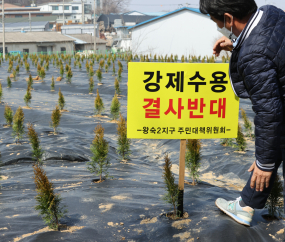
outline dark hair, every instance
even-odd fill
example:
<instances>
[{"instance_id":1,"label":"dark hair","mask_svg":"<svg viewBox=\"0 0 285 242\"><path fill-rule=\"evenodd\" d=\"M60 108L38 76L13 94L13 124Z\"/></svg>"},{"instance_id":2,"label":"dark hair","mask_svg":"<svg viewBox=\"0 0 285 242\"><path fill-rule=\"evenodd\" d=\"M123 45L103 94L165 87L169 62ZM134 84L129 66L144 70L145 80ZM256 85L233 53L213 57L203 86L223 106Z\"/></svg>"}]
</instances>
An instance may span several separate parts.
<instances>
[{"instance_id":1,"label":"dark hair","mask_svg":"<svg viewBox=\"0 0 285 242\"><path fill-rule=\"evenodd\" d=\"M215 18L221 21L224 21L224 13L228 13L239 19L242 19L248 15L248 14L253 13L257 10L257 6L254 0L200 0L200 9L201 13L205 14L209 14Z\"/></svg>"}]
</instances>

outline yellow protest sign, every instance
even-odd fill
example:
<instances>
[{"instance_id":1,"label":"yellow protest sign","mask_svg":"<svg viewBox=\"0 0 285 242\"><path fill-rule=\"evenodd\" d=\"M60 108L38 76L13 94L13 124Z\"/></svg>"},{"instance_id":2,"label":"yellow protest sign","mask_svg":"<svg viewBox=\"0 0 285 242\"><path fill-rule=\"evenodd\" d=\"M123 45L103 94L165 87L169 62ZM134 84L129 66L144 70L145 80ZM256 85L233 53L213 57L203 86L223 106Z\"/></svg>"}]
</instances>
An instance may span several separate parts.
<instances>
[{"instance_id":1,"label":"yellow protest sign","mask_svg":"<svg viewBox=\"0 0 285 242\"><path fill-rule=\"evenodd\" d=\"M233 138L237 137L239 105L239 99L233 92L228 72L229 68L229 64L163 63L140 63L130 62L128 69L128 112L127 116L128 126L127 134L128 138L159 139L202 139L225 138Z\"/></svg>"}]
</instances>

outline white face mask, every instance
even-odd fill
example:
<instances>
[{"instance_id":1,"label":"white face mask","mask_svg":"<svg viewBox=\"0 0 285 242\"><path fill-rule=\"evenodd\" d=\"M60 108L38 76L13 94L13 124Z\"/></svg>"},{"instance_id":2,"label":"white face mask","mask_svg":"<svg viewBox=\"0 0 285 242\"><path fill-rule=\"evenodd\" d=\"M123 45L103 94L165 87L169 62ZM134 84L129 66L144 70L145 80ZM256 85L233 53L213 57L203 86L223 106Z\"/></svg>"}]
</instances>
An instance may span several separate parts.
<instances>
[{"instance_id":1,"label":"white face mask","mask_svg":"<svg viewBox=\"0 0 285 242\"><path fill-rule=\"evenodd\" d=\"M222 34L228 38L232 40L233 39L237 39L237 35L236 37L232 31L232 27L231 26L231 31L228 30L225 26L225 16L224 18L224 26L223 28L219 28L217 24L217 30Z\"/></svg>"}]
</instances>

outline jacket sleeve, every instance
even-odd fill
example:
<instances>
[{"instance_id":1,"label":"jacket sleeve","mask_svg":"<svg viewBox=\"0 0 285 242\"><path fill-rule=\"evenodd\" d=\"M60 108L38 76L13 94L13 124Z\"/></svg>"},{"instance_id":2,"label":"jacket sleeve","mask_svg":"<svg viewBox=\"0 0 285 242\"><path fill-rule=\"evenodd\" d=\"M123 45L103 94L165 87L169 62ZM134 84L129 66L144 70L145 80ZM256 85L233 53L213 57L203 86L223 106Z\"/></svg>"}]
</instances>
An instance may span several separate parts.
<instances>
[{"instance_id":1,"label":"jacket sleeve","mask_svg":"<svg viewBox=\"0 0 285 242\"><path fill-rule=\"evenodd\" d=\"M252 53L242 57L239 67L239 72L242 76L246 87L249 93L252 104L252 108L256 115L254 120L255 128L255 134L256 138L255 143L255 148L256 164L262 171L272 171L275 167L275 162L282 160L281 145L281 139L283 116L283 104L281 92L279 88L280 84L278 78L275 64L267 57L261 54Z\"/></svg>"}]
</instances>

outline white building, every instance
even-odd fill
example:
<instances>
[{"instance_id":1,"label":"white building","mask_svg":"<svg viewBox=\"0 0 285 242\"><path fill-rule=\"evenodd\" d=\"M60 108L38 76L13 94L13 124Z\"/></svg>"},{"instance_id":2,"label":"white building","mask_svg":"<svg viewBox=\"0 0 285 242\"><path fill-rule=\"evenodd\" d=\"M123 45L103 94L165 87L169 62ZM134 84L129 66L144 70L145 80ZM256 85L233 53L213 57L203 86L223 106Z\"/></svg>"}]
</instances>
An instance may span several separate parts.
<instances>
[{"instance_id":1,"label":"white building","mask_svg":"<svg viewBox=\"0 0 285 242\"><path fill-rule=\"evenodd\" d=\"M84 5L84 22L88 20L89 19L91 20L92 11L92 7L91 4L88 4L80 2L64 2L64 5L63 2L52 2L50 3L39 6L41 7L41 11L52 11L52 15L56 15L58 16L57 21L57 23L63 23L63 12L64 14L64 22L67 23L68 21L72 21L72 23L82 23L82 11Z\"/></svg>"},{"instance_id":2,"label":"white building","mask_svg":"<svg viewBox=\"0 0 285 242\"><path fill-rule=\"evenodd\" d=\"M155 18L141 23L129 28L132 32L132 44L131 49L134 54L156 54L165 56L166 54L169 55L178 55L180 59L182 55L212 56L213 52L213 46L216 40L222 36L217 30L216 24L212 21L211 21L209 16L200 13L199 9L194 9L185 7L180 9Z\"/></svg>"}]
</instances>

